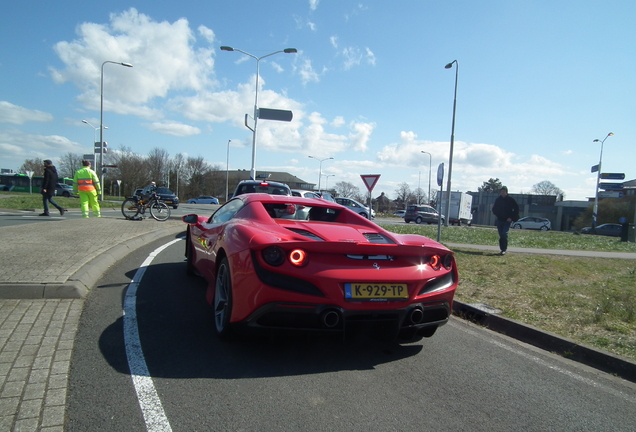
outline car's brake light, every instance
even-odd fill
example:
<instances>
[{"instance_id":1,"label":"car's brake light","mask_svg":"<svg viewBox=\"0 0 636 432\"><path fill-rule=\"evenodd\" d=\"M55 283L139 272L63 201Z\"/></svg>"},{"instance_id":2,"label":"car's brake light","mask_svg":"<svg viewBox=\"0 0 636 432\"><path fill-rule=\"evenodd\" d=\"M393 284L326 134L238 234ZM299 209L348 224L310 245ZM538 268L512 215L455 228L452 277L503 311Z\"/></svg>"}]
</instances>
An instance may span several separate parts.
<instances>
[{"instance_id":1,"label":"car's brake light","mask_svg":"<svg viewBox=\"0 0 636 432\"><path fill-rule=\"evenodd\" d=\"M433 270L439 270L441 267L441 257L438 255L434 255L430 257L429 263Z\"/></svg>"},{"instance_id":2,"label":"car's brake light","mask_svg":"<svg viewBox=\"0 0 636 432\"><path fill-rule=\"evenodd\" d=\"M301 267L305 265L307 261L307 255L305 251L301 249L296 249L289 253L289 260L291 264L297 267Z\"/></svg>"}]
</instances>

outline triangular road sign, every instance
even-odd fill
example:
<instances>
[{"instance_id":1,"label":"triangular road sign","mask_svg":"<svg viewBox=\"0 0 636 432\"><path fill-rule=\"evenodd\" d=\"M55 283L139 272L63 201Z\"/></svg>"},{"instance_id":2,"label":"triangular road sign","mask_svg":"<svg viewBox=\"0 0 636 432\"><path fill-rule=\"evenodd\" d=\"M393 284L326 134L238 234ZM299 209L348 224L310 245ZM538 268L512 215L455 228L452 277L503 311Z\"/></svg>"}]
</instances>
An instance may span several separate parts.
<instances>
[{"instance_id":1,"label":"triangular road sign","mask_svg":"<svg viewBox=\"0 0 636 432\"><path fill-rule=\"evenodd\" d=\"M361 177L367 188L370 193L373 189L380 177L379 173L378 175L361 175Z\"/></svg>"}]
</instances>

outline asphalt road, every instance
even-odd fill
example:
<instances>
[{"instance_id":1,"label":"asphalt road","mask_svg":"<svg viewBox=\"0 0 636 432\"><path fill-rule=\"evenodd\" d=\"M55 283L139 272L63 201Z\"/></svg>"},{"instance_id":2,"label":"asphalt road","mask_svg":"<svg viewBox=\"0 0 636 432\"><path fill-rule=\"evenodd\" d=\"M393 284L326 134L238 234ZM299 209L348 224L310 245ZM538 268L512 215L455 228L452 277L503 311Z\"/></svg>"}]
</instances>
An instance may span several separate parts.
<instances>
[{"instance_id":1,"label":"asphalt road","mask_svg":"<svg viewBox=\"0 0 636 432\"><path fill-rule=\"evenodd\" d=\"M140 377L156 391L155 410L148 414L147 388L141 390L129 374L131 369L139 371L138 361L129 366L127 355L133 349L124 337L122 309L131 303L125 293L138 268L157 247L173 239L167 238L144 247L110 269L88 296L80 324L71 365L67 431L145 430L150 420L149 430L198 431L208 430L247 431L468 431L553 430L566 431L636 431L636 385L454 318L431 338L410 345L384 344L363 340L348 343L321 337L260 337L224 344L213 335L210 309L204 301L204 280L185 276L182 240L154 256L136 290L136 315L143 360L150 374Z\"/></svg>"}]
</instances>

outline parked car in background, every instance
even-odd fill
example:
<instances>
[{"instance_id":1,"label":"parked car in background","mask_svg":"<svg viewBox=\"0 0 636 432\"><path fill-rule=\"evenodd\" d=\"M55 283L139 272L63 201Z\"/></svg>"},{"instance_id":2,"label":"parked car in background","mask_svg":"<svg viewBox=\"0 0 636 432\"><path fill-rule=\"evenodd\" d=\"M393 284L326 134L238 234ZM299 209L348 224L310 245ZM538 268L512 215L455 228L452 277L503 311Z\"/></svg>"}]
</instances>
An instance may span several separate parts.
<instances>
[{"instance_id":1,"label":"parked car in background","mask_svg":"<svg viewBox=\"0 0 636 432\"><path fill-rule=\"evenodd\" d=\"M596 226L596 235L610 236L615 237L621 237L622 229L622 224L607 223L609 224L604 224ZM592 227L588 227L581 229L581 234L592 234Z\"/></svg>"},{"instance_id":2,"label":"parked car in background","mask_svg":"<svg viewBox=\"0 0 636 432\"><path fill-rule=\"evenodd\" d=\"M335 202L348 208L356 212L362 216L368 219L375 219L375 211L371 209L357 201L350 198L336 197Z\"/></svg>"},{"instance_id":3,"label":"parked car in background","mask_svg":"<svg viewBox=\"0 0 636 432\"><path fill-rule=\"evenodd\" d=\"M332 194L328 192L322 191L323 192L318 192L318 193L322 199L324 199L328 201L335 202L335 199Z\"/></svg>"},{"instance_id":4,"label":"parked car in background","mask_svg":"<svg viewBox=\"0 0 636 432\"><path fill-rule=\"evenodd\" d=\"M302 197L307 198L316 198L320 199L322 197L316 192L306 190L292 189L291 192L292 196Z\"/></svg>"},{"instance_id":5,"label":"parked car in background","mask_svg":"<svg viewBox=\"0 0 636 432\"><path fill-rule=\"evenodd\" d=\"M393 215L398 216L404 218L405 214L406 214L406 210L398 210L394 212L393 211Z\"/></svg>"},{"instance_id":6,"label":"parked car in background","mask_svg":"<svg viewBox=\"0 0 636 432\"><path fill-rule=\"evenodd\" d=\"M438 212L433 207L426 205L409 205L406 210L404 217L405 222L409 223L414 220L417 224L425 223L430 224L437 224L439 216ZM443 215L441 217L441 222L444 223L445 219Z\"/></svg>"},{"instance_id":7,"label":"parked car in background","mask_svg":"<svg viewBox=\"0 0 636 432\"><path fill-rule=\"evenodd\" d=\"M233 197L244 194L251 193L264 193L272 195L282 195L291 196L292 194L289 186L283 183L272 181L244 180L238 183L232 196Z\"/></svg>"},{"instance_id":8,"label":"parked car in background","mask_svg":"<svg viewBox=\"0 0 636 432\"><path fill-rule=\"evenodd\" d=\"M263 331L277 331L320 332L339 335L366 333L373 338L388 341L409 342L432 336L438 327L447 323L450 317L453 298L459 279L453 252L429 238L412 234L402 235L390 232L335 203L326 200L248 193L233 198L211 215L188 214L182 218L187 225L185 252L187 273L204 277L207 285L205 299L210 305L212 327L220 339L232 338L234 332ZM308 217L298 214L299 207L308 211Z\"/></svg>"},{"instance_id":9,"label":"parked car in background","mask_svg":"<svg viewBox=\"0 0 636 432\"><path fill-rule=\"evenodd\" d=\"M73 187L69 185L61 183L57 183L56 185L55 194L57 196L66 197L70 197L74 195L73 192Z\"/></svg>"},{"instance_id":10,"label":"parked car in background","mask_svg":"<svg viewBox=\"0 0 636 432\"><path fill-rule=\"evenodd\" d=\"M198 197L187 200L187 204L213 204L218 205L219 203L218 199L216 197L208 196L200 196Z\"/></svg>"},{"instance_id":11,"label":"parked car in background","mask_svg":"<svg viewBox=\"0 0 636 432\"><path fill-rule=\"evenodd\" d=\"M517 221L512 223L511 227L514 229L534 229L539 230L546 231L551 229L551 222L547 218L535 217L523 217Z\"/></svg>"},{"instance_id":12,"label":"parked car in background","mask_svg":"<svg viewBox=\"0 0 636 432\"><path fill-rule=\"evenodd\" d=\"M179 204L179 199L169 188L165 187L157 187L156 192L160 199L164 202L169 206L174 207L172 208L177 209ZM134 195L141 197L143 189L136 189Z\"/></svg>"}]
</instances>

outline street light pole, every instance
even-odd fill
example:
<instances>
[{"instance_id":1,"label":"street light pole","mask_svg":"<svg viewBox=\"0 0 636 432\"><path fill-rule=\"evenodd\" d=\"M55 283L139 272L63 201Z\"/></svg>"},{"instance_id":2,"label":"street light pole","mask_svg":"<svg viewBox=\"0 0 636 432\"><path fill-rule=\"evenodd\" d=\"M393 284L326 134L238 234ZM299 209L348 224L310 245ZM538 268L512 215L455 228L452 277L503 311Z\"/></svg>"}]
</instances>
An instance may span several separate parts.
<instances>
[{"instance_id":1,"label":"street light pole","mask_svg":"<svg viewBox=\"0 0 636 432\"><path fill-rule=\"evenodd\" d=\"M597 178L595 192L595 198L593 211L592 218L593 216L591 230L594 235L596 232L597 221L598 205L598 201L599 189L601 173L601 169L603 149L603 145L605 141L609 136L615 135L611 132L602 140L596 139L592 142L601 142L600 155L599 159L599 163L597 167Z\"/></svg>"},{"instance_id":2,"label":"street light pole","mask_svg":"<svg viewBox=\"0 0 636 432\"><path fill-rule=\"evenodd\" d=\"M453 162L454 136L456 109L457 83L458 85L458 64L457 60L452 61L454 62L448 63L444 68L449 69L455 64L456 75L455 77L454 100L453 105L452 126L450 144L450 151L448 172L447 187L447 202L445 222L445 226L447 226L450 218L451 188L452 160Z\"/></svg>"},{"instance_id":3,"label":"street light pole","mask_svg":"<svg viewBox=\"0 0 636 432\"><path fill-rule=\"evenodd\" d=\"M431 198L430 194L431 178L431 167L432 157L431 153L425 151L421 151L421 153L428 154L429 156L429 162L428 189L428 195L427 200L428 198L428 203L430 206Z\"/></svg>"},{"instance_id":4,"label":"street light pole","mask_svg":"<svg viewBox=\"0 0 636 432\"><path fill-rule=\"evenodd\" d=\"M104 61L101 66L100 89L100 143L100 163L98 175L100 179L101 194L100 198L103 202L104 196L104 191L103 178L103 155L104 151L103 140L103 131L104 127L103 122L103 87L104 65L107 63L111 63L121 65L127 67L133 67L132 64L128 63L109 61Z\"/></svg>"},{"instance_id":5,"label":"street light pole","mask_svg":"<svg viewBox=\"0 0 636 432\"><path fill-rule=\"evenodd\" d=\"M82 122L88 125L94 129L94 133L93 152L93 162L95 162L95 150L94 146L97 141L97 129L98 131L99 127L94 127L91 123L86 120L82 120ZM107 126L103 126L104 129L108 129L108 127Z\"/></svg>"},{"instance_id":6,"label":"street light pole","mask_svg":"<svg viewBox=\"0 0 636 432\"><path fill-rule=\"evenodd\" d=\"M258 116L258 92L259 74L260 60L267 57L280 53L297 53L297 49L293 48L288 48L281 50L259 57L253 55L242 50L227 46L221 46L220 49L226 51L236 51L255 59L257 64L255 83L255 92L254 113L253 117L254 121L254 127L252 130L253 134L252 151L252 163L250 173L251 178L253 181L256 177L255 159L256 157L256 140Z\"/></svg>"},{"instance_id":7,"label":"street light pole","mask_svg":"<svg viewBox=\"0 0 636 432\"><path fill-rule=\"evenodd\" d=\"M329 191L328 190L328 178L332 176L335 176L335 174L327 174L326 176L325 174L326 180L325 190Z\"/></svg>"},{"instance_id":8,"label":"street light pole","mask_svg":"<svg viewBox=\"0 0 636 432\"><path fill-rule=\"evenodd\" d=\"M320 162L319 167L319 182L318 186L319 194L321 191L321 185L322 169L321 171L322 162L328 160L332 160L335 158L331 157L323 159L322 160L312 156L308 156L308 157L319 161Z\"/></svg>"},{"instance_id":9,"label":"street light pole","mask_svg":"<svg viewBox=\"0 0 636 432\"><path fill-rule=\"evenodd\" d=\"M226 203L229 199L229 149L231 140L228 140L227 147L227 151L226 170Z\"/></svg>"}]
</instances>

